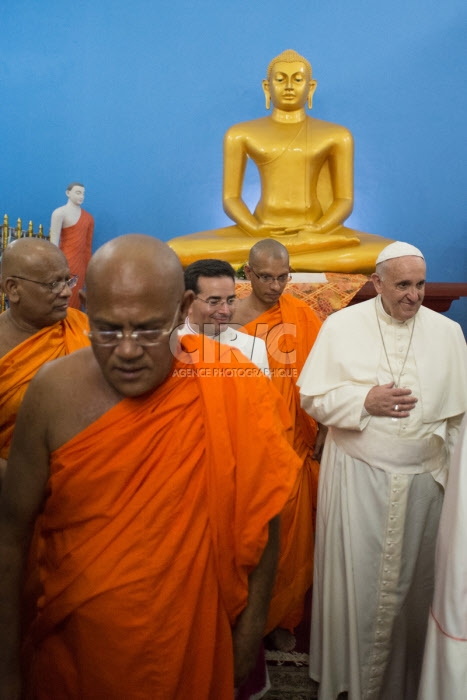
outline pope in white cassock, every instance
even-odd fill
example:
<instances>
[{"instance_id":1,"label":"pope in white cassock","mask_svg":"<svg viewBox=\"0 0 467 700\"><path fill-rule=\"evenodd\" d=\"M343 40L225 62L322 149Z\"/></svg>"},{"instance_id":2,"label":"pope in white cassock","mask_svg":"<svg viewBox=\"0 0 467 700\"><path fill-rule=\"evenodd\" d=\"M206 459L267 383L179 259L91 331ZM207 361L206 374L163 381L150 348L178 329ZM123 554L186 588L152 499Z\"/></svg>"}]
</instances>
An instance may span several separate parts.
<instances>
[{"instance_id":1,"label":"pope in white cassock","mask_svg":"<svg viewBox=\"0 0 467 700\"><path fill-rule=\"evenodd\" d=\"M335 700L340 692L349 691L349 700L416 700L420 675L428 615L433 592L435 543L450 459L467 403L467 349L460 325L423 306L426 267L422 252L410 244L393 242L379 254L372 278L378 297L342 310L327 318L298 381L303 408L329 429L322 459L319 485L310 660L310 676L320 683L319 700Z\"/></svg>"}]
</instances>

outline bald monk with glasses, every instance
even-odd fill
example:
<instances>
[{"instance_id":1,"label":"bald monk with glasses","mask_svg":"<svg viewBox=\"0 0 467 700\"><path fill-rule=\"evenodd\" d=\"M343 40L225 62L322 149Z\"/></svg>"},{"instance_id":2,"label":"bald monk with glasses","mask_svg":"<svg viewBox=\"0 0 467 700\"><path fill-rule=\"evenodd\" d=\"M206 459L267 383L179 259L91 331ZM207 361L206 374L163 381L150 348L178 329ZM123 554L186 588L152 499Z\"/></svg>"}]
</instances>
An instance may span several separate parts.
<instances>
[{"instance_id":1,"label":"bald monk with glasses","mask_svg":"<svg viewBox=\"0 0 467 700\"><path fill-rule=\"evenodd\" d=\"M84 332L88 327L87 316L79 310L69 308L69 300L78 278L70 273L66 257L56 246L45 240L30 238L23 238L10 243L4 251L2 262L2 288L8 300L8 308L0 317L0 480L6 464L18 410L30 381L43 364L90 344Z\"/></svg>"},{"instance_id":2,"label":"bald monk with glasses","mask_svg":"<svg viewBox=\"0 0 467 700\"><path fill-rule=\"evenodd\" d=\"M179 339L175 329L183 322L195 295L184 288L183 271L176 256L165 243L148 236L133 234L113 239L97 251L88 266L84 299L89 317L91 346L43 367L31 383L20 410L0 501L0 697L15 698L32 691L37 700L56 698L150 698L156 700L234 700L234 686L247 678L261 643L277 561L279 516L295 483L299 462L287 439L290 421L280 398L260 371L249 377L200 372L182 376L183 362L172 355L172 339L191 357L209 340L192 334ZM32 625L24 637L23 679L19 673L19 596L22 564L35 520L38 545L35 557L44 589ZM231 358L231 367L245 369L251 363ZM220 345L220 359L210 367L221 367L225 350ZM194 369L205 370L210 366L201 358Z\"/></svg>"}]
</instances>

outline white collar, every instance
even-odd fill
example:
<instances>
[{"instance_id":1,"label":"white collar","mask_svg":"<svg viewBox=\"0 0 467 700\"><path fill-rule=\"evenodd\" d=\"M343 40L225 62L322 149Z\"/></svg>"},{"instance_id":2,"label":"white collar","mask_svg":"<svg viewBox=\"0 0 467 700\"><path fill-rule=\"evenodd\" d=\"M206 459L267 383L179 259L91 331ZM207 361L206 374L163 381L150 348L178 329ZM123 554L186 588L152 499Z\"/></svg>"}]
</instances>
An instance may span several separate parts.
<instances>
[{"instance_id":1,"label":"white collar","mask_svg":"<svg viewBox=\"0 0 467 700\"><path fill-rule=\"evenodd\" d=\"M191 334L199 335L199 331L197 331L191 326L188 315L185 320L185 324ZM222 333L222 331L219 332L219 333L213 336L206 336L214 339L219 339Z\"/></svg>"},{"instance_id":2,"label":"white collar","mask_svg":"<svg viewBox=\"0 0 467 700\"><path fill-rule=\"evenodd\" d=\"M414 322L415 316L407 320L403 321L396 319L386 312L382 303L381 295L379 294L375 297L376 311L381 321L388 325L405 326L410 329L411 325L411 322Z\"/></svg>"}]
</instances>

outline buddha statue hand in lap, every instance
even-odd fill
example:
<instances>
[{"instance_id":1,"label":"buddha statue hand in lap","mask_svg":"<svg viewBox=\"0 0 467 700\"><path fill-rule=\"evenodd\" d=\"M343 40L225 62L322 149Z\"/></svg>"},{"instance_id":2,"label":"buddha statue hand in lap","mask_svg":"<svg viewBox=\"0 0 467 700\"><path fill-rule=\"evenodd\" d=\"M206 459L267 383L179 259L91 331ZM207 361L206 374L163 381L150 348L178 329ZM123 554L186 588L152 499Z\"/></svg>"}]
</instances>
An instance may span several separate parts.
<instances>
[{"instance_id":1,"label":"buddha statue hand in lap","mask_svg":"<svg viewBox=\"0 0 467 700\"><path fill-rule=\"evenodd\" d=\"M223 207L235 225L174 238L169 243L185 265L201 258L219 258L236 265L247 261L249 250L259 238L278 238L289 251L291 268L297 271L361 272L366 273L374 271L376 256L391 240L343 227L353 208L353 139L349 130L344 127L307 116L305 109L312 106L312 98L318 82L312 78L311 63L294 51L288 49L271 61L263 86L267 109L273 106L270 116L236 124L227 131L224 141ZM260 199L254 211L250 211L242 197L244 177L248 157L254 162L259 172L261 187Z\"/></svg>"}]
</instances>

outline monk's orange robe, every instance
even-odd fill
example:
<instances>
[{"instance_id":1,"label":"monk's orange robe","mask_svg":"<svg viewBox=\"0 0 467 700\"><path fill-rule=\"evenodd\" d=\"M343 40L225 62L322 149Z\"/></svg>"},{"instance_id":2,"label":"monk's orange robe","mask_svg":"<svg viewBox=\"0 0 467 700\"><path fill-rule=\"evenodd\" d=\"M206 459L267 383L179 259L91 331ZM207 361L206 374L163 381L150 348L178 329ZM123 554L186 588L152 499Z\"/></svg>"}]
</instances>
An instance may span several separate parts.
<instances>
[{"instance_id":1,"label":"monk's orange robe","mask_svg":"<svg viewBox=\"0 0 467 700\"><path fill-rule=\"evenodd\" d=\"M66 227L61 230L59 246L67 258L71 274L79 277L77 285L73 288L69 303L69 307L81 309L81 302L79 298L79 290L84 287L84 280L87 267L92 254L92 241L94 226L94 219L91 214L81 208L80 218L77 223L70 227Z\"/></svg>"},{"instance_id":2,"label":"monk's orange robe","mask_svg":"<svg viewBox=\"0 0 467 700\"><path fill-rule=\"evenodd\" d=\"M132 700L233 700L233 660L231 627L247 602L248 574L257 566L268 537L268 522L280 512L294 484L300 464L288 442L279 412L281 400L265 376L242 378L215 373L218 363L190 368L175 359L171 376L148 396L124 399L51 455L48 498L39 521L39 564L44 593L38 604L38 614L30 632L34 654L31 684L35 700L118 698ZM200 348L200 336L187 336L181 341L188 354Z\"/></svg>"},{"instance_id":3,"label":"monk's orange robe","mask_svg":"<svg viewBox=\"0 0 467 700\"><path fill-rule=\"evenodd\" d=\"M16 347L0 359L0 457L7 459L18 410L29 383L40 368L47 362L89 345L89 341L84 331L89 328L88 320L86 315L74 309L69 309L65 319L51 326L45 327Z\"/></svg>"},{"instance_id":4,"label":"monk's orange robe","mask_svg":"<svg viewBox=\"0 0 467 700\"><path fill-rule=\"evenodd\" d=\"M303 465L293 492L282 514L281 527L281 553L267 627L268 632L278 626L291 630L302 620L305 594L311 585L313 576L314 539L319 463L312 458L317 432L317 424L300 406L299 390L296 382L321 326L321 322L307 304L286 293L281 296L277 304L245 326L245 331L266 341L272 381L285 400L293 423L293 446Z\"/></svg>"}]
</instances>

